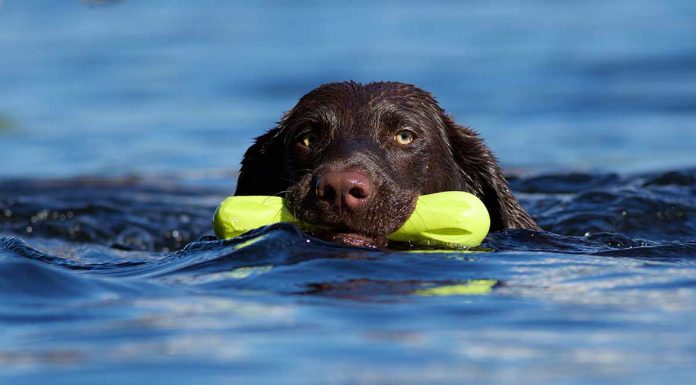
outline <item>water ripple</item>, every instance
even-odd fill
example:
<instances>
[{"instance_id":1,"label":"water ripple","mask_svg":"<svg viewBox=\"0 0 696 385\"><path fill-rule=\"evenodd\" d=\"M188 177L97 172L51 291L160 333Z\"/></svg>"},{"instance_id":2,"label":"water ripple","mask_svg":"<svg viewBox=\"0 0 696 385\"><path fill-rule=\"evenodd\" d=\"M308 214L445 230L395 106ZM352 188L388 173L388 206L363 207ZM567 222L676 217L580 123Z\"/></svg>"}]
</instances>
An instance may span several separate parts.
<instances>
[{"instance_id":1,"label":"water ripple","mask_svg":"<svg viewBox=\"0 0 696 385\"><path fill-rule=\"evenodd\" d=\"M13 181L1 184L0 259L0 324L6 326L0 340L0 369L14 373L32 368L45 371L122 366L156 369L164 363L182 365L181 375L171 380L180 383L196 373L203 379L217 368L239 368L239 379L272 382L280 372L292 377L318 353L337 372L344 365L365 367L365 382L382 378L373 370L399 362L399 373L404 376L403 361L419 369L417 379L453 378L461 366L476 371L476 361L499 369L522 363L531 371L541 358L560 368L556 375L582 367L591 372L606 371L632 379L637 366L670 368L677 378L695 365L696 340L690 337L696 299L695 170L680 170L647 175L560 174L512 178L525 206L543 224L545 231L514 230L491 234L480 248L469 251L410 250L396 251L355 248L331 244L306 235L290 223L261 228L229 241L209 237L212 212L225 191L128 180ZM274 374L264 375L262 368L274 368Z\"/></svg>"}]
</instances>

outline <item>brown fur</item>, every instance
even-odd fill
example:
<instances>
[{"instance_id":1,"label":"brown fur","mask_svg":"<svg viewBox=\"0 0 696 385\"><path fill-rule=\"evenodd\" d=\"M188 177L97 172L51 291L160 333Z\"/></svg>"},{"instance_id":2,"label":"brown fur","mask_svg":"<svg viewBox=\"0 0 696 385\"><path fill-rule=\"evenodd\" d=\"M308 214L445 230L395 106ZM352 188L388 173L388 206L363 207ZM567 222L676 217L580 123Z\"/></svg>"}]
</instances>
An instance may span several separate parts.
<instances>
[{"instance_id":1,"label":"brown fur","mask_svg":"<svg viewBox=\"0 0 696 385\"><path fill-rule=\"evenodd\" d=\"M325 84L304 95L295 107L285 114L277 126L258 138L245 153L235 195L285 195L287 207L300 219L327 227L329 233L355 235L350 237L327 237L346 243L358 244L356 235L376 244L384 244L386 234L395 230L410 216L418 195L453 190L470 192L481 198L491 214L491 231L515 228L540 229L511 193L495 157L473 130L456 124L428 93L412 85L394 82L380 82L365 84L345 82ZM375 187L374 196L363 206L354 210L337 210L315 196L317 179L328 173L346 169L355 170L366 175ZM416 139L409 145L399 145L393 139L395 134L405 127L415 133ZM300 143L301 134L312 131L317 137L317 143L308 148Z\"/></svg>"}]
</instances>

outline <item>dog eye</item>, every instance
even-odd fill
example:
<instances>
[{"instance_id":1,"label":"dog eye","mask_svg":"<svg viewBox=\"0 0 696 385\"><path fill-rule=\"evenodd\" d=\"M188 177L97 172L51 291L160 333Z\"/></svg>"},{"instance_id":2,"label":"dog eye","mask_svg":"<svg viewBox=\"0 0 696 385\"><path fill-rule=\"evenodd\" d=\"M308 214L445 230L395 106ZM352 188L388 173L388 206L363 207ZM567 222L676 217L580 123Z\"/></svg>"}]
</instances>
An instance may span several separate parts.
<instances>
[{"instance_id":1,"label":"dog eye","mask_svg":"<svg viewBox=\"0 0 696 385\"><path fill-rule=\"evenodd\" d=\"M303 145L308 148L311 148L316 142L318 138L316 134L312 132L307 132L299 136L299 142Z\"/></svg>"},{"instance_id":2,"label":"dog eye","mask_svg":"<svg viewBox=\"0 0 696 385\"><path fill-rule=\"evenodd\" d=\"M398 144L403 145L407 145L411 143L415 140L415 135L412 131L408 130L400 130L394 137L394 139Z\"/></svg>"}]
</instances>

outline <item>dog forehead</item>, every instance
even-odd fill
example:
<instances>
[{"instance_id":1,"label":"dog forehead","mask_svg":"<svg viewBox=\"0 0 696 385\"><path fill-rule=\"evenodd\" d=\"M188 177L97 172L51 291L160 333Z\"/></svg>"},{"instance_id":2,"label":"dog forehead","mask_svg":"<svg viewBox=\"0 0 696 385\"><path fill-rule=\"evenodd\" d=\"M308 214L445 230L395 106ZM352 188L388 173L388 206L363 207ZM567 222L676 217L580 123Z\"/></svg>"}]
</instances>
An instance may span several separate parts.
<instances>
[{"instance_id":1,"label":"dog forehead","mask_svg":"<svg viewBox=\"0 0 696 385\"><path fill-rule=\"evenodd\" d=\"M432 96L428 93L414 86L402 83L392 82L377 82L364 85L359 83L351 82L325 84L311 91L302 97L295 110L303 116L314 116L319 119L343 126L349 126L356 125L360 126L373 125L387 119L396 119L406 117L427 117L438 114L440 109Z\"/></svg>"},{"instance_id":2,"label":"dog forehead","mask_svg":"<svg viewBox=\"0 0 696 385\"><path fill-rule=\"evenodd\" d=\"M407 108L412 108L432 106L438 105L432 95L413 85L395 82L376 82L364 84L353 82L342 82L340 83L329 83L319 86L302 97L299 104L310 108L325 107L348 110L358 109L363 110L369 108L377 109L382 107L398 105Z\"/></svg>"}]
</instances>

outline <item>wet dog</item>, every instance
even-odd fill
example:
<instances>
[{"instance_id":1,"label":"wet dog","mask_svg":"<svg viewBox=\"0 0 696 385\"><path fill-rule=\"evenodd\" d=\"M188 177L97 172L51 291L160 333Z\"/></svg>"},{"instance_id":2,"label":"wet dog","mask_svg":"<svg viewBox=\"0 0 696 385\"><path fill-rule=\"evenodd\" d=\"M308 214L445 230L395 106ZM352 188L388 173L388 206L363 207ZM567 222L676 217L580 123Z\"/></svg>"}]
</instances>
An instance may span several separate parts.
<instances>
[{"instance_id":1,"label":"wet dog","mask_svg":"<svg viewBox=\"0 0 696 385\"><path fill-rule=\"evenodd\" d=\"M244 155L235 195L280 195L285 197L285 204L298 219L329 229L316 234L325 239L349 245L383 247L388 244L386 236L400 227L413 212L418 195L453 190L470 192L482 200L491 215L491 231L515 228L539 229L512 194L495 157L475 132L454 122L428 93L412 85L395 82L378 82L366 84L343 82L322 85L302 97L295 107L285 114L277 126L258 138Z\"/></svg>"}]
</instances>

